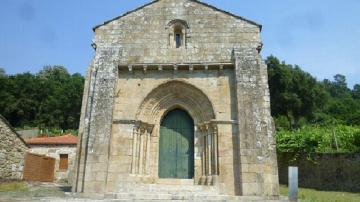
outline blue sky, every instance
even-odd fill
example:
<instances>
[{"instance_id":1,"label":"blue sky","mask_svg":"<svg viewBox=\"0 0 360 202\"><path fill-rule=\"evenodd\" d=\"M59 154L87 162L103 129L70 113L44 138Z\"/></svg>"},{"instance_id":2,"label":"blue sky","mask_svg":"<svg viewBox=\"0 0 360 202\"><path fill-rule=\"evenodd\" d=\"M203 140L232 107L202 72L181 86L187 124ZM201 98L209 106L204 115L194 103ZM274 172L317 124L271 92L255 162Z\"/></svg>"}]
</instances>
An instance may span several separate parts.
<instances>
[{"instance_id":1,"label":"blue sky","mask_svg":"<svg viewBox=\"0 0 360 202\"><path fill-rule=\"evenodd\" d=\"M350 87L360 82L360 0L354 0L268 0L203 0L205 2L257 22L263 25L262 37L264 42L263 57L273 54L288 63L300 65L304 70L309 72L320 80L327 78L332 79L333 75L340 73L346 76ZM149 0L26 0L0 0L0 67L5 69L8 74L20 73L28 71L36 72L46 65L65 65L71 73L79 72L84 74L90 62L94 52L90 46L93 36L92 27L150 1Z\"/></svg>"}]
</instances>

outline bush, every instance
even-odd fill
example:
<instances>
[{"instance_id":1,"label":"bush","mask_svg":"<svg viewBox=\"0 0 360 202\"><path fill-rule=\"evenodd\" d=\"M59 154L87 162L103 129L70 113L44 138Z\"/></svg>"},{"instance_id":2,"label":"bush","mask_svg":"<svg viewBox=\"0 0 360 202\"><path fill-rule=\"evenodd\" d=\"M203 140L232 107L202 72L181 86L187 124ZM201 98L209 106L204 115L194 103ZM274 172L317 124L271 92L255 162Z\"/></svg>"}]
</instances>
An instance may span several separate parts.
<instances>
[{"instance_id":1,"label":"bush","mask_svg":"<svg viewBox=\"0 0 360 202\"><path fill-rule=\"evenodd\" d=\"M335 125L331 126L307 125L295 130L288 130L280 128L277 132L276 138L277 142L277 147L278 151L283 152L299 154L300 153L305 153L309 154L317 152L318 153L327 153L338 152L343 153L360 152L360 127L358 126Z\"/></svg>"}]
</instances>

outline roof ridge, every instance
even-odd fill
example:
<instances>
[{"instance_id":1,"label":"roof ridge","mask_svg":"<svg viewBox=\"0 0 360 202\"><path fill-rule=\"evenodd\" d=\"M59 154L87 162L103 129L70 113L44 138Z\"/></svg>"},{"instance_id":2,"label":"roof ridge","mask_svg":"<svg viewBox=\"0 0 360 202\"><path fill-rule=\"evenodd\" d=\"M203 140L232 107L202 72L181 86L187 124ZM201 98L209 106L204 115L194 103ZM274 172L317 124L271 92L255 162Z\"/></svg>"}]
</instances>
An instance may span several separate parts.
<instances>
[{"instance_id":1,"label":"roof ridge","mask_svg":"<svg viewBox=\"0 0 360 202\"><path fill-rule=\"evenodd\" d=\"M216 7L207 3L197 0L188 0L197 3L215 10L231 16L245 21L249 23L259 27L261 32L262 29L262 25L257 23L254 21L247 19L243 17ZM93 31L94 31L98 28L109 23L113 21L121 18L128 15L129 14L137 11L142 9L143 8L158 2L162 0L154 0L152 1L134 9L127 12L121 15L106 21L101 24L97 25L94 28L93 26Z\"/></svg>"}]
</instances>

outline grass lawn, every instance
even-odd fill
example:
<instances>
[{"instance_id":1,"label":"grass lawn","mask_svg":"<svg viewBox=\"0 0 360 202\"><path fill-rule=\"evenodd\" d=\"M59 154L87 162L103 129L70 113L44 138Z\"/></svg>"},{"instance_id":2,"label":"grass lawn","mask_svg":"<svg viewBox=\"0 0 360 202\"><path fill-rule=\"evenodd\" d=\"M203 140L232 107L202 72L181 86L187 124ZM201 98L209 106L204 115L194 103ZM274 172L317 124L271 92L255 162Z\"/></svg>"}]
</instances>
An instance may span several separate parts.
<instances>
[{"instance_id":1,"label":"grass lawn","mask_svg":"<svg viewBox=\"0 0 360 202\"><path fill-rule=\"evenodd\" d=\"M8 182L6 183L0 183L0 192L16 192L14 191L20 192L24 192L28 191L28 187L25 183L21 182Z\"/></svg>"},{"instance_id":2,"label":"grass lawn","mask_svg":"<svg viewBox=\"0 0 360 202\"><path fill-rule=\"evenodd\" d=\"M58 186L53 185L55 184L47 183L31 183L23 181L23 182L19 181L16 181L12 182L0 182L0 201L17 201L14 199L26 199L36 197L64 197L65 195L64 191Z\"/></svg>"},{"instance_id":3,"label":"grass lawn","mask_svg":"<svg viewBox=\"0 0 360 202\"><path fill-rule=\"evenodd\" d=\"M314 189L300 188L299 187L299 191L298 195L300 200L307 202L360 202L360 193L339 192L331 191L319 191ZM288 187L283 185L280 186L280 191L281 195L287 196L288 194Z\"/></svg>"}]
</instances>

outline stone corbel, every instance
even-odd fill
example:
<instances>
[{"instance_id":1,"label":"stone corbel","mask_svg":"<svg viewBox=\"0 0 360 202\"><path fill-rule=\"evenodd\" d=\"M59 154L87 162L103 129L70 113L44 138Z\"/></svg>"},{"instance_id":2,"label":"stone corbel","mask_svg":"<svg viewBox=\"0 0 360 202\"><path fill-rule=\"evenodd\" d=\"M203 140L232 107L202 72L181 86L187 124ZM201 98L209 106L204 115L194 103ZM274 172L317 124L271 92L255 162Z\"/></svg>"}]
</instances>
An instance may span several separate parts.
<instances>
[{"instance_id":1,"label":"stone corbel","mask_svg":"<svg viewBox=\"0 0 360 202\"><path fill-rule=\"evenodd\" d=\"M134 66L130 65L128 67L129 72L132 72L133 71L133 67Z\"/></svg>"}]
</instances>

